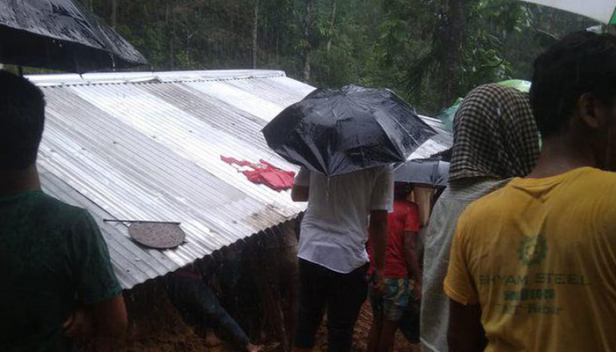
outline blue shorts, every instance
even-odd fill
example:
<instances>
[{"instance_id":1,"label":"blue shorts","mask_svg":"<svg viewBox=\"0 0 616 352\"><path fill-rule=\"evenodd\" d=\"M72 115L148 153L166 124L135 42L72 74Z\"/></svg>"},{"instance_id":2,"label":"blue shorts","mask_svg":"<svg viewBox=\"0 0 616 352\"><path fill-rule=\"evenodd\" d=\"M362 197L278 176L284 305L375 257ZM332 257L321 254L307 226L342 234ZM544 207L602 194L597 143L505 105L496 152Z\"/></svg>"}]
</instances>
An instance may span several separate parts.
<instances>
[{"instance_id":1,"label":"blue shorts","mask_svg":"<svg viewBox=\"0 0 616 352\"><path fill-rule=\"evenodd\" d=\"M406 278L386 278L384 281L385 284L383 296L377 296L371 289L370 294L370 298L374 317L380 316L389 321L399 321L407 308L410 300L410 293L409 280Z\"/></svg>"}]
</instances>

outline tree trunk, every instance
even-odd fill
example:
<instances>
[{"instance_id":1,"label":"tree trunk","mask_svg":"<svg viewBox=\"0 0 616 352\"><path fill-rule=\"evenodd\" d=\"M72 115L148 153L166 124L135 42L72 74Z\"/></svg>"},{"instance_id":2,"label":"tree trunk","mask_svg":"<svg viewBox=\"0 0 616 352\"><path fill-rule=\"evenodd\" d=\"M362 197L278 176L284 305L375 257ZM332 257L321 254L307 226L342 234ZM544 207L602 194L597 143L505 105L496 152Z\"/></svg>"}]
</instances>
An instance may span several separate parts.
<instances>
[{"instance_id":1,"label":"tree trunk","mask_svg":"<svg viewBox=\"0 0 616 352\"><path fill-rule=\"evenodd\" d=\"M166 4L166 14L165 12L166 19L167 41L169 50L168 55L167 65L170 71L174 69L175 48L174 44L175 22L173 16L172 10L170 7L169 1Z\"/></svg>"},{"instance_id":2,"label":"tree trunk","mask_svg":"<svg viewBox=\"0 0 616 352\"><path fill-rule=\"evenodd\" d=\"M115 29L117 24L117 17L118 1L120 0L111 0L111 17L110 21L111 27Z\"/></svg>"},{"instance_id":3,"label":"tree trunk","mask_svg":"<svg viewBox=\"0 0 616 352\"><path fill-rule=\"evenodd\" d=\"M327 53L329 53L331 48L333 33L335 26L336 12L337 6L337 2L336 0L332 0L332 6L330 22L330 30L329 37L327 45Z\"/></svg>"},{"instance_id":4,"label":"tree trunk","mask_svg":"<svg viewBox=\"0 0 616 352\"><path fill-rule=\"evenodd\" d=\"M304 20L304 35L305 39L304 62L304 67L303 71L304 75L304 81L309 83L311 74L311 57L312 43L311 35L312 19L312 15L314 4L314 0L306 0L306 12Z\"/></svg>"},{"instance_id":5,"label":"tree trunk","mask_svg":"<svg viewBox=\"0 0 616 352\"><path fill-rule=\"evenodd\" d=\"M280 63L280 46L279 39L280 35L278 31L276 31L275 44L276 47L275 52L275 56L276 64L279 65Z\"/></svg>"},{"instance_id":6,"label":"tree trunk","mask_svg":"<svg viewBox=\"0 0 616 352\"><path fill-rule=\"evenodd\" d=\"M258 41L257 43L258 37L258 28L259 6L259 0L254 0L254 15L253 22L252 45L252 68L255 69L257 68L257 61Z\"/></svg>"},{"instance_id":7,"label":"tree trunk","mask_svg":"<svg viewBox=\"0 0 616 352\"><path fill-rule=\"evenodd\" d=\"M310 52L308 50L305 55L304 62L304 67L303 71L304 75L304 81L307 83L309 83L310 79L311 69Z\"/></svg>"},{"instance_id":8,"label":"tree trunk","mask_svg":"<svg viewBox=\"0 0 616 352\"><path fill-rule=\"evenodd\" d=\"M446 13L446 25L443 30L444 34L443 38L445 43L443 53L443 75L442 79L444 92L442 106L450 105L457 96L457 86L458 78L456 66L459 62L465 24L463 16L463 9L471 0L448 0L446 3L445 15Z\"/></svg>"}]
</instances>

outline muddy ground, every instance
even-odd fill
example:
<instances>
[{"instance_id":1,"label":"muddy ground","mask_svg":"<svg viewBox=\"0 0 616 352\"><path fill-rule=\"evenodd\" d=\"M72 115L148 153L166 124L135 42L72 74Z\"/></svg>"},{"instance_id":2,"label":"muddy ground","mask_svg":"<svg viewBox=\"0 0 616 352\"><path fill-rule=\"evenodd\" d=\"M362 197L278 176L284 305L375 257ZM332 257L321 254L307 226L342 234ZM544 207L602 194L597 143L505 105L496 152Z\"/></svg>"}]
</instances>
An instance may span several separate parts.
<instances>
[{"instance_id":1,"label":"muddy ground","mask_svg":"<svg viewBox=\"0 0 616 352\"><path fill-rule=\"evenodd\" d=\"M127 352L227 352L238 351L238 349L225 344L215 347L207 347L203 338L199 336L188 326L184 323L180 315L170 303L162 286L155 281L139 286L126 295L127 305L133 326ZM367 337L372 318L369 304L363 307L355 332L353 352L366 352ZM317 335L317 351L325 352L327 348L326 330L323 325ZM409 352L411 347L402 336L398 335L395 350L402 352ZM263 341L270 344L275 341ZM280 350L273 348L269 351Z\"/></svg>"}]
</instances>

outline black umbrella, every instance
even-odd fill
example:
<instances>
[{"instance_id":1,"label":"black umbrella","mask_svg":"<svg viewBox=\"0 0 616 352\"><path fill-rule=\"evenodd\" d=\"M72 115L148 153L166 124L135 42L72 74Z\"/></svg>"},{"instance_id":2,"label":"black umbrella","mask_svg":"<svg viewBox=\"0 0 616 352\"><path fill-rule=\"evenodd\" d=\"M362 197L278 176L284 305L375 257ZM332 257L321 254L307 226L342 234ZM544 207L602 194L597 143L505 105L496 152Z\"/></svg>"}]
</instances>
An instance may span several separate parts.
<instances>
[{"instance_id":1,"label":"black umbrella","mask_svg":"<svg viewBox=\"0 0 616 352\"><path fill-rule=\"evenodd\" d=\"M130 44L103 22L76 3L70 0L0 0L0 63L52 69L79 73L106 69L123 68L147 64L147 60Z\"/></svg>"},{"instance_id":2,"label":"black umbrella","mask_svg":"<svg viewBox=\"0 0 616 352\"><path fill-rule=\"evenodd\" d=\"M286 160L329 176L339 175L358 170L386 164L406 161L407 157L423 143L436 133L433 129L419 118L415 111L398 96L388 89L366 88L350 85L338 90L322 89L316 90L301 101L285 109L262 130L269 146Z\"/></svg>"},{"instance_id":3,"label":"black umbrella","mask_svg":"<svg viewBox=\"0 0 616 352\"><path fill-rule=\"evenodd\" d=\"M418 159L408 161L395 170L394 177L395 182L399 182L423 184L435 186L445 187L447 184L449 176L449 163L435 158L430 158L426 159Z\"/></svg>"}]
</instances>

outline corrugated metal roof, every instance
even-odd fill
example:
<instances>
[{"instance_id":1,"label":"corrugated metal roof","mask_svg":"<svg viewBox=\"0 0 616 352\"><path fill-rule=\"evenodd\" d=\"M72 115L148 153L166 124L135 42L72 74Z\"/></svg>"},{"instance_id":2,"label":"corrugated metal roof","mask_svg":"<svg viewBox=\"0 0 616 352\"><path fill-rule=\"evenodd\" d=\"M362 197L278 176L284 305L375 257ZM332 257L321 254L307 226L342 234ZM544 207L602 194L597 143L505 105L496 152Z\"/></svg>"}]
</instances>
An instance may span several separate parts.
<instances>
[{"instance_id":1,"label":"corrugated metal roof","mask_svg":"<svg viewBox=\"0 0 616 352\"><path fill-rule=\"evenodd\" d=\"M47 122L38 162L44 190L57 198L88 209L98 222L108 244L113 264L122 286L127 288L177 269L236 241L288 220L303 210L303 205L291 202L288 192L276 192L267 187L253 184L233 167L221 161L221 155L257 163L261 158L288 171L298 169L279 157L268 148L260 132L263 126L287 106L300 100L315 88L289 78L279 71L242 70L238 71L202 71L147 73L124 73L73 75L44 75L27 77L43 89L47 102ZM102 222L106 218L181 222L187 242L176 249L163 251L145 249L130 240L126 224ZM432 155L434 149L445 149L446 137L437 137L420 154ZM438 127L438 121L427 120L433 127Z\"/></svg>"},{"instance_id":2,"label":"corrugated metal roof","mask_svg":"<svg viewBox=\"0 0 616 352\"><path fill-rule=\"evenodd\" d=\"M440 120L435 118L419 115L423 120L435 130L437 134L427 141L410 156L409 159L416 159L427 158L435 154L450 148L453 144L453 136L446 128Z\"/></svg>"}]
</instances>

